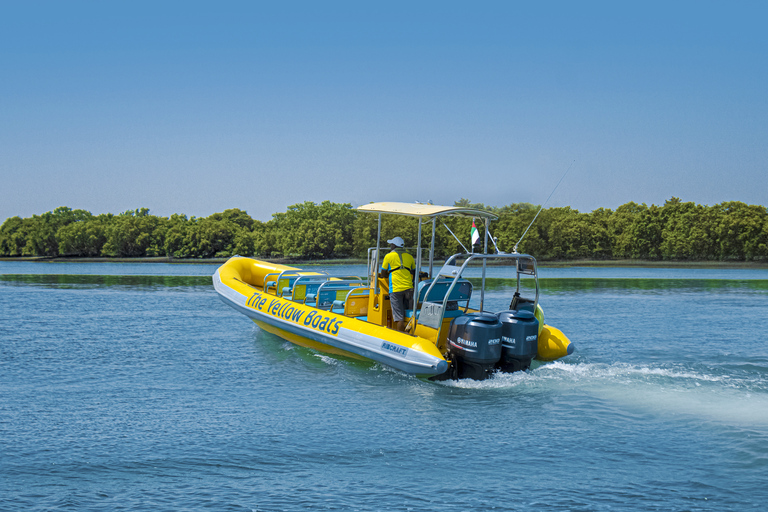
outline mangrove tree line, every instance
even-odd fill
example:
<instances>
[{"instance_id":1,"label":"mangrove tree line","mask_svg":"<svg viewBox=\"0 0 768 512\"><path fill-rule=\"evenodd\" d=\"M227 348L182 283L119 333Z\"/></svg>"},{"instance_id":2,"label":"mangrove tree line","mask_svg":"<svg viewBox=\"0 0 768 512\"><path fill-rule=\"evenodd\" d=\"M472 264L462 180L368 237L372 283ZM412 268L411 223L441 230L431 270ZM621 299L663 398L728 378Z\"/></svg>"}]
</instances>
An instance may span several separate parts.
<instances>
[{"instance_id":1,"label":"mangrove tree line","mask_svg":"<svg viewBox=\"0 0 768 512\"><path fill-rule=\"evenodd\" d=\"M135 257L208 258L238 255L272 258L317 259L363 257L375 241L378 215L356 211L351 205L325 201L319 204L308 202L293 205L267 222L256 221L241 209L230 209L202 218L176 214L166 217L152 215L146 207L115 214L94 215L87 211L62 207L30 218L10 217L0 226L0 256L97 257ZM673 197L660 206L630 202L613 210L601 208L585 214L569 207L545 208L518 248L543 260L586 259L628 259L696 261L768 261L768 213L767 208L733 201L706 207ZM491 207L461 199L456 205L471 206L493 211L500 217L490 228L501 250L510 252L540 207L527 203ZM383 235L387 238L401 236L411 245L416 242L417 220L405 217L383 216ZM438 254L447 255L462 251L461 246L438 221L436 248ZM444 222L459 238L465 246L469 245L471 220L448 217ZM431 224L424 224L425 237L431 237Z\"/></svg>"}]
</instances>

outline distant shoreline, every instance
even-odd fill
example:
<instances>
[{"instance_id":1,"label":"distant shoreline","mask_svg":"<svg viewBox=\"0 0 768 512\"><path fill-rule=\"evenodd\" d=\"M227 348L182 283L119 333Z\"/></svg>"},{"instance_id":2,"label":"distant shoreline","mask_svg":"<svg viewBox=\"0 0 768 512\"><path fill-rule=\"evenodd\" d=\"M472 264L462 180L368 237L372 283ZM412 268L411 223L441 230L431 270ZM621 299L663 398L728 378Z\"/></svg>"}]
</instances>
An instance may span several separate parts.
<instances>
[{"instance_id":1,"label":"distant shoreline","mask_svg":"<svg viewBox=\"0 0 768 512\"><path fill-rule=\"evenodd\" d=\"M660 261L625 259L627 260L567 260L547 261L537 260L540 267L637 267L660 268L708 268L761 269L768 268L768 262L710 261ZM229 258L184 258L150 257L121 258L95 257L0 257L0 262L9 261L39 262L100 263L157 263L180 264L222 264ZM271 263L290 265L345 265L366 264L366 260L357 258L318 260L300 260L281 258L256 258Z\"/></svg>"}]
</instances>

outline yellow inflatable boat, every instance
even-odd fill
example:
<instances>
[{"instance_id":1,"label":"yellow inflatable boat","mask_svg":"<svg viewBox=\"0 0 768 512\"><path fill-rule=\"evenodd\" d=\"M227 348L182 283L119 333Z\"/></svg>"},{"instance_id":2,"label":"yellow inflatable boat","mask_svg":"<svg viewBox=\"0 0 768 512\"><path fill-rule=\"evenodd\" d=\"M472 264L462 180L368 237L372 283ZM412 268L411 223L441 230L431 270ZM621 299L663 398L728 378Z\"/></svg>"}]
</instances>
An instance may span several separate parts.
<instances>
[{"instance_id":1,"label":"yellow inflatable boat","mask_svg":"<svg viewBox=\"0 0 768 512\"><path fill-rule=\"evenodd\" d=\"M380 248L382 214L404 215L419 218L419 234L416 249L413 302L405 313L408 320L406 332L398 332L393 325L389 296L389 280L381 276L379 271L384 249L369 249L367 277L332 275L236 256L220 267L213 276L214 287L223 301L253 320L259 327L296 344L325 352L372 360L414 375L436 378L486 378L497 371L515 371L528 369L533 359L551 361L572 353L573 346L565 335L556 328L546 325L538 301L539 291L536 260L531 256L517 253L488 253L488 224L497 217L489 212L468 208L402 203L373 203L359 207L359 211L379 213L378 244ZM424 221L432 221L433 238L437 219L447 215L480 218L486 221L484 253L462 253L451 256L437 271L434 266L434 251L430 248L427 268L422 269L421 227ZM513 271L518 284L508 310L494 313L485 310L486 266L503 259ZM464 275L469 266L482 266L479 291ZM521 278L532 278L534 294L528 298L521 296Z\"/></svg>"}]
</instances>

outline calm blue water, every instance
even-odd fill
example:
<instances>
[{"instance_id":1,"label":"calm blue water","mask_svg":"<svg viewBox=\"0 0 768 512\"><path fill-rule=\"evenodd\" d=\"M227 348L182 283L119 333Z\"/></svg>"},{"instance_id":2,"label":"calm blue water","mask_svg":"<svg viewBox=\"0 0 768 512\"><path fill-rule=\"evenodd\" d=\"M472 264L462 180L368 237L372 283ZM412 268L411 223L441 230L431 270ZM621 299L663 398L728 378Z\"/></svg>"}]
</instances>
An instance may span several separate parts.
<instances>
[{"instance_id":1,"label":"calm blue water","mask_svg":"<svg viewBox=\"0 0 768 512\"><path fill-rule=\"evenodd\" d=\"M1 262L0 275L0 510L368 510L721 511L764 510L768 484L768 271L657 269L542 269L542 302L548 322L562 329L578 345L575 355L525 373L497 376L485 382L431 383L376 365L329 357L295 347L265 332L218 300L208 278L216 266L141 264L70 264ZM509 300L508 282L494 281L486 298L490 308L503 309Z\"/></svg>"}]
</instances>

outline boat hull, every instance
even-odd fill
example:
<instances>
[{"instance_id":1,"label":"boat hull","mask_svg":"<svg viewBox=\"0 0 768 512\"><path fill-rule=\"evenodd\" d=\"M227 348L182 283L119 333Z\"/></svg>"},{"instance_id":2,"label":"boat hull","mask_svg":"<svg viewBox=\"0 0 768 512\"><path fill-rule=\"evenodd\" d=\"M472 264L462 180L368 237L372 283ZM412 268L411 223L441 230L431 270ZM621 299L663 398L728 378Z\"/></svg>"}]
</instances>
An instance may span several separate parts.
<instances>
[{"instance_id":1,"label":"boat hull","mask_svg":"<svg viewBox=\"0 0 768 512\"><path fill-rule=\"evenodd\" d=\"M265 266L263 262L241 258L233 258L214 273L213 284L223 302L251 319L266 330L296 344L323 351L372 360L413 375L428 377L445 373L449 365L432 342L369 323L359 319L309 306L270 294L246 282L249 261L256 265Z\"/></svg>"}]
</instances>

